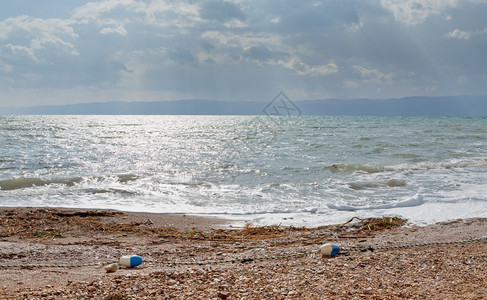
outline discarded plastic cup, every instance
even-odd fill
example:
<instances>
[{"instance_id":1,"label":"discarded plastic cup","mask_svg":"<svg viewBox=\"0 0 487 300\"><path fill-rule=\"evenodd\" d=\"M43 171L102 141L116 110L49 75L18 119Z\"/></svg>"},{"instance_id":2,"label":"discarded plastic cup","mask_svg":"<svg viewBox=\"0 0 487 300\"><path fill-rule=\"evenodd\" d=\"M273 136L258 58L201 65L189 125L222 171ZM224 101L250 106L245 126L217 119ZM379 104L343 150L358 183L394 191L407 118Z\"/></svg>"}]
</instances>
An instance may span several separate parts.
<instances>
[{"instance_id":1,"label":"discarded plastic cup","mask_svg":"<svg viewBox=\"0 0 487 300\"><path fill-rule=\"evenodd\" d=\"M137 255L125 255L120 258L120 265L131 268L135 267L141 264L143 260L141 259L143 258Z\"/></svg>"},{"instance_id":2,"label":"discarded plastic cup","mask_svg":"<svg viewBox=\"0 0 487 300\"><path fill-rule=\"evenodd\" d=\"M338 245L331 243L326 243L320 247L320 253L324 256L330 256L332 257L340 253L340 248Z\"/></svg>"}]
</instances>

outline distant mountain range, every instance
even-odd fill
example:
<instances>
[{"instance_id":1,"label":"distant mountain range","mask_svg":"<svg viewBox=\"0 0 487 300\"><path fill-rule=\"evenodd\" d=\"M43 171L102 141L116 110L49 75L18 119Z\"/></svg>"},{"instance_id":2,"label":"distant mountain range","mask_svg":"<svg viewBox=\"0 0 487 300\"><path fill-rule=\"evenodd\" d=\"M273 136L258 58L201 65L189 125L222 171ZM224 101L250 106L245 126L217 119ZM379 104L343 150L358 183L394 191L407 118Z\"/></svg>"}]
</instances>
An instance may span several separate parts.
<instances>
[{"instance_id":1,"label":"distant mountain range","mask_svg":"<svg viewBox=\"0 0 487 300\"><path fill-rule=\"evenodd\" d=\"M120 102L86 103L67 105L37 106L16 108L0 108L0 114L74 115L200 115L325 115L401 116L487 116L487 96L420 97L411 97L388 99L355 99L349 100L339 99L291 101L284 94L280 94L273 100L269 102L253 101L247 102L241 101L188 100L149 102Z\"/></svg>"}]
</instances>

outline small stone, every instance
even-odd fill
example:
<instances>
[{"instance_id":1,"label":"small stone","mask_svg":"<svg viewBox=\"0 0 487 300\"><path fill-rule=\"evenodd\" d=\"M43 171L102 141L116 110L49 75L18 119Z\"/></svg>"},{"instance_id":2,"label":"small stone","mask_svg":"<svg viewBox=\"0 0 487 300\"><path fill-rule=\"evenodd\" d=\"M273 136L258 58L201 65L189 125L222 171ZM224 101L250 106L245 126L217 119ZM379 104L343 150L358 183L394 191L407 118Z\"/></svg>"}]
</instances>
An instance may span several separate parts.
<instances>
[{"instance_id":1,"label":"small stone","mask_svg":"<svg viewBox=\"0 0 487 300\"><path fill-rule=\"evenodd\" d=\"M230 297L231 296L231 292L225 291L221 291L219 292L218 293L218 297L222 299L226 299Z\"/></svg>"},{"instance_id":2,"label":"small stone","mask_svg":"<svg viewBox=\"0 0 487 300\"><path fill-rule=\"evenodd\" d=\"M117 271L119 267L117 263L113 263L111 264L106 266L105 269L107 273L112 273Z\"/></svg>"}]
</instances>

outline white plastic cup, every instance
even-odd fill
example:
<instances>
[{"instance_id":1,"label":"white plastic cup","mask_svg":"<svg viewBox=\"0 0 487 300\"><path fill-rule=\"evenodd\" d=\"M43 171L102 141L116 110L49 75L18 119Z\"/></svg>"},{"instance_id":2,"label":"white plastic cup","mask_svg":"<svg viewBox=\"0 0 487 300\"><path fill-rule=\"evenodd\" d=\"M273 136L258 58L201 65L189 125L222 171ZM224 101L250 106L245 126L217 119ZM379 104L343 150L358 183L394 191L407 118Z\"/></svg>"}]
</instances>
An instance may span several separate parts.
<instances>
[{"instance_id":1,"label":"white plastic cup","mask_svg":"<svg viewBox=\"0 0 487 300\"><path fill-rule=\"evenodd\" d=\"M120 258L120 265L131 268L135 267L141 264L142 264L142 257L141 257L137 255L125 255Z\"/></svg>"},{"instance_id":2,"label":"white plastic cup","mask_svg":"<svg viewBox=\"0 0 487 300\"><path fill-rule=\"evenodd\" d=\"M332 257L340 253L340 248L338 245L331 243L326 243L320 247L320 253L324 256L330 256Z\"/></svg>"}]
</instances>

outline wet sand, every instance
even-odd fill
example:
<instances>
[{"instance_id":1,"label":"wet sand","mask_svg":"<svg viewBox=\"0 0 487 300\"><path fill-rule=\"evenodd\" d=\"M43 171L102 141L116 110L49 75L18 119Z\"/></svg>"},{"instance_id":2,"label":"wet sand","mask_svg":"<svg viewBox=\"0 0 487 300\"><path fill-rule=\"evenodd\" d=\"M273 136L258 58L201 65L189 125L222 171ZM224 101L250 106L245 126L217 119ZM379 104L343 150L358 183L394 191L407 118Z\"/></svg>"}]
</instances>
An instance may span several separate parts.
<instances>
[{"instance_id":1,"label":"wet sand","mask_svg":"<svg viewBox=\"0 0 487 300\"><path fill-rule=\"evenodd\" d=\"M0 298L4 299L461 299L487 299L487 240L454 244L424 245L390 250L393 246L423 243L469 240L487 236L487 219L456 220L423 227L409 226L404 220L391 218L373 219L355 219L348 223L314 228L280 227L276 226L235 228L226 220L183 215L134 213L100 210L38 208L0 208ZM105 266L127 254L140 255L144 260L143 264L134 268L121 268L112 273L106 273ZM364 251L344 251L331 259L312 252L328 241L346 248L358 247ZM371 251L380 247L389 249Z\"/></svg>"}]
</instances>

